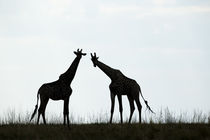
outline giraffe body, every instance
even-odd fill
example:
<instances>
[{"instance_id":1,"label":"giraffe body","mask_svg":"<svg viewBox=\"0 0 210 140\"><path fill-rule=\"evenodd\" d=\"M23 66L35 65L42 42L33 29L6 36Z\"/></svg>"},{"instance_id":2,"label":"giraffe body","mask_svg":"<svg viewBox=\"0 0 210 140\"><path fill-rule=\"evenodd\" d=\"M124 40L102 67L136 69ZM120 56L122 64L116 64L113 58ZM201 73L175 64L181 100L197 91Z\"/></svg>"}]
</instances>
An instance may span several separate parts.
<instances>
[{"instance_id":1,"label":"giraffe body","mask_svg":"<svg viewBox=\"0 0 210 140\"><path fill-rule=\"evenodd\" d=\"M46 98L48 97L49 99L56 100L63 100L68 97L72 94L72 90L70 86L66 86L64 87L62 83L62 81L58 80L56 81L55 81L51 83L47 83L42 85L39 90L38 92L40 96L45 96Z\"/></svg>"},{"instance_id":2,"label":"giraffe body","mask_svg":"<svg viewBox=\"0 0 210 140\"><path fill-rule=\"evenodd\" d=\"M127 95L133 97L134 95L133 96L134 89L138 89L138 90L135 90L139 92L139 87L140 88L138 84L135 80L127 78L128 77L123 77L125 78L120 78L120 79L116 81L112 81L109 87L116 95Z\"/></svg>"},{"instance_id":3,"label":"giraffe body","mask_svg":"<svg viewBox=\"0 0 210 140\"><path fill-rule=\"evenodd\" d=\"M86 55L86 54L81 52L83 51L78 49L77 52L73 52L76 54L76 57L69 68L66 72L60 75L58 80L50 83L43 84L39 89L37 95L37 104L35 107L34 113L32 114L31 118L30 122L31 121L36 113L38 106L39 96L40 98L40 105L38 111L38 115L37 124L39 123L40 115L42 115L43 120L44 124L46 124L45 115L45 110L49 99L56 100L63 100L64 102L64 108L63 112L64 116L64 125L66 124L66 120L67 120L67 124L69 128L69 99L72 93L72 89L71 89L70 85L75 75L82 55Z\"/></svg>"}]
</instances>

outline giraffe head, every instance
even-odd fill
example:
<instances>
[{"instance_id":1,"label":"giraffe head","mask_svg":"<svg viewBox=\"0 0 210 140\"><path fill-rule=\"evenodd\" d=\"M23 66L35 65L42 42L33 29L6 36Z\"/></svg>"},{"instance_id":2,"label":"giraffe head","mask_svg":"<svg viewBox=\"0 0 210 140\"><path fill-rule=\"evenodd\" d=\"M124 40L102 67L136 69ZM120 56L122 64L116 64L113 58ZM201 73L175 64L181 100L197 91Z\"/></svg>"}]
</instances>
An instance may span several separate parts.
<instances>
[{"instance_id":1,"label":"giraffe head","mask_svg":"<svg viewBox=\"0 0 210 140\"><path fill-rule=\"evenodd\" d=\"M96 56L96 53L94 53L94 56L91 52L91 59L93 63L93 66L96 67L96 62L97 62L99 57Z\"/></svg>"},{"instance_id":2,"label":"giraffe head","mask_svg":"<svg viewBox=\"0 0 210 140\"><path fill-rule=\"evenodd\" d=\"M73 51L75 52L73 53L79 57L85 56L86 54L87 53L82 53L82 48L81 50L77 49L77 51Z\"/></svg>"}]
</instances>

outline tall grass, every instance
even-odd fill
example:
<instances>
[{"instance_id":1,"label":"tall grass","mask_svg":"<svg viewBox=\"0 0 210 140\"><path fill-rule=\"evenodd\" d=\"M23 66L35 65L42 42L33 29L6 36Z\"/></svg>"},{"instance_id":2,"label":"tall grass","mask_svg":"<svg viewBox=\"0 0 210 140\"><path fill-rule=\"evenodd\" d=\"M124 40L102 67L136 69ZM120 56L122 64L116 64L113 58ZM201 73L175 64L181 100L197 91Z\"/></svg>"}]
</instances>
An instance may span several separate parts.
<instances>
[{"instance_id":1,"label":"tall grass","mask_svg":"<svg viewBox=\"0 0 210 140\"><path fill-rule=\"evenodd\" d=\"M144 123L165 124L176 123L206 123L210 124L210 113L203 113L202 111L198 110L193 110L195 111L189 113L185 112L175 113L166 108L161 110L155 114L150 114L143 112L142 113L143 120L141 121ZM0 125L13 124L29 124L30 122L29 121L31 116L31 112L25 111L27 112L16 112L15 109L10 109L2 116L0 116ZM103 112L96 114L88 114L85 116L76 116L72 113L71 115L70 113L70 120L71 124L90 124L94 123L99 124L97 123L102 123L104 124L109 123L109 113L101 113ZM50 124L62 124L63 122L63 114L57 115L52 114L54 113L50 113L50 114L46 116L47 123ZM133 116L132 121L132 123L138 123L138 118L137 116ZM113 123L118 123L120 122L119 118L114 118ZM31 123L33 124L36 122L37 118L36 116L33 121ZM125 123L129 121L127 117L124 121ZM40 120L41 120L42 123L42 117Z\"/></svg>"},{"instance_id":2,"label":"tall grass","mask_svg":"<svg viewBox=\"0 0 210 140\"><path fill-rule=\"evenodd\" d=\"M150 122L163 124L164 123L168 124L169 123L210 123L210 113L204 113L200 110L195 110L192 112L185 112L175 113L171 111L167 108L163 109L161 109L157 114L151 117L150 118ZM148 121L149 120L146 120L146 124Z\"/></svg>"},{"instance_id":3,"label":"tall grass","mask_svg":"<svg viewBox=\"0 0 210 140\"><path fill-rule=\"evenodd\" d=\"M34 125L37 118L34 119L31 123L29 122L32 112L17 112L13 109L9 110L0 117L0 139L8 139L12 140L21 139L28 139L35 140L44 139L48 140L57 139L61 139L66 140L70 139L85 140L126 140L131 139L146 140L150 139L159 140L167 140L171 139L174 140L182 139L191 140L195 140L199 139L206 140L210 139L210 113L206 114L201 111L197 110L189 113L187 112L174 113L167 108L159 111L154 115L146 112L142 112L143 120L141 125L138 124L138 117L134 115L133 120L131 125L126 123L128 122L128 118L125 118L125 122L123 125L119 124L120 122L118 117L114 118L114 124L109 124L109 113L89 114L82 116L75 115L74 113L70 114L70 120L71 122L70 129L62 125L63 121L63 115L54 115L54 113L47 113L46 115L47 123L50 125Z\"/></svg>"}]
</instances>

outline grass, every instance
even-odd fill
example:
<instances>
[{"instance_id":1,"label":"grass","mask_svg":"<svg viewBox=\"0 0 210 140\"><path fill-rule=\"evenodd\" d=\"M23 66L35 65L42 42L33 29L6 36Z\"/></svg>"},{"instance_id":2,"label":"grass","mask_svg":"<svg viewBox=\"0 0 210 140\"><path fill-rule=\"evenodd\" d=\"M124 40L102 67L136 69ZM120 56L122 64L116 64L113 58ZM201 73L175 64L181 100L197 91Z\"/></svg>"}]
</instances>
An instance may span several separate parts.
<instances>
[{"instance_id":1,"label":"grass","mask_svg":"<svg viewBox=\"0 0 210 140\"><path fill-rule=\"evenodd\" d=\"M157 139L162 139L160 140L169 139L183 139L187 140L187 139L191 140L210 139L210 126L207 124L140 124L142 125L136 124L111 124L113 125L107 124L75 124L71 125L71 129L58 124L54 125L39 125L39 126L31 124L15 124L11 125L0 125L0 139L58 139L62 140L68 139L87 140L91 139L92 140L110 140L127 139L125 140L134 139L138 140Z\"/></svg>"},{"instance_id":2,"label":"grass","mask_svg":"<svg viewBox=\"0 0 210 140\"><path fill-rule=\"evenodd\" d=\"M44 139L55 139L64 140L68 139L85 140L114 140L123 139L130 140L128 139L145 140L153 139L162 140L166 140L170 139L175 140L179 139L188 140L199 140L197 139L210 140L210 115L205 114L200 111L194 111L192 115L185 113L180 113L180 115L176 115L170 111L166 108L155 115L149 115L149 117L144 117L143 124L138 124L135 118L132 124L125 123L120 125L116 119L114 124L109 124L108 121L109 115L106 113L102 113L98 116L90 115L89 119L79 118L75 119L71 114L71 125L70 129L67 127L62 125L62 115L58 116L49 117L48 121L48 125L35 125L35 121L29 124L30 113L22 114L17 114L14 109L5 114L5 117L0 117L0 139L37 139L35 140Z\"/></svg>"}]
</instances>

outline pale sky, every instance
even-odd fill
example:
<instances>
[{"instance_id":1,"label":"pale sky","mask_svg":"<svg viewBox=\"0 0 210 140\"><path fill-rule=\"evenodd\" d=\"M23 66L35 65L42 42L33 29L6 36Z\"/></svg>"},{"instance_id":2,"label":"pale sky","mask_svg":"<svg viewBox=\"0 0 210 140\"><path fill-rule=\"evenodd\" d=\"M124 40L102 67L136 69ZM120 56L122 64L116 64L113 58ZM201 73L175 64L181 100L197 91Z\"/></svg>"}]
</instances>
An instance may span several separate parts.
<instances>
[{"instance_id":1,"label":"pale sky","mask_svg":"<svg viewBox=\"0 0 210 140\"><path fill-rule=\"evenodd\" d=\"M0 83L0 114L6 112L9 108L13 108L17 111L33 111L36 101L36 95L39 88L42 84L57 80L60 74L66 71L76 56L72 53L79 47L89 54L81 59L75 78L71 86L73 90L72 96L70 98L70 112L79 116L87 116L87 114L95 114L101 112L110 112L110 96L109 89L110 79L98 68L94 68L90 58L90 52L96 52L99 57L99 60L112 67L120 70L127 76L137 81L141 87L144 96L148 101L153 110L157 112L162 108L168 107L171 111L187 111L191 112L196 109L202 110L205 113L210 112L210 72L210 0L204 0L118 0L114 1L106 0L38 0L34 1L28 0L0 0ZM52 112L57 115L63 113L63 101L57 101L57 102L50 100L47 107L47 112ZM129 114L129 109L127 97L123 97L123 106L125 119ZM115 117L119 118L118 102L116 98ZM142 112L145 113L145 106L142 101L143 108ZM137 109L134 114L137 115Z\"/></svg>"}]
</instances>

